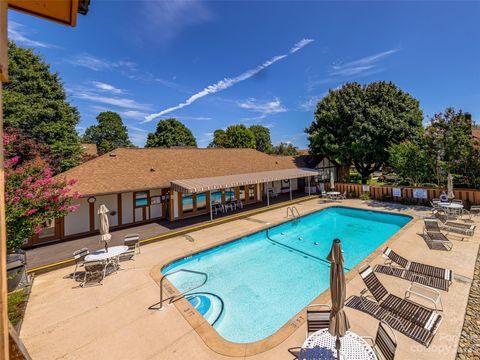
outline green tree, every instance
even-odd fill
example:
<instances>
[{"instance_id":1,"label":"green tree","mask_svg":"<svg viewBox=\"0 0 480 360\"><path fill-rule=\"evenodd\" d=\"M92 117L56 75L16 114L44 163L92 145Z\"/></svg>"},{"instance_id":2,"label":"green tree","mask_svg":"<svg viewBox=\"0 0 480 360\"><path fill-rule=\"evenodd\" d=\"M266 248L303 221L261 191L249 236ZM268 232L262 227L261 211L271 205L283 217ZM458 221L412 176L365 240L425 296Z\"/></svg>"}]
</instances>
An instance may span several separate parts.
<instances>
[{"instance_id":1,"label":"green tree","mask_svg":"<svg viewBox=\"0 0 480 360\"><path fill-rule=\"evenodd\" d=\"M127 127L123 123L122 119L118 113L110 111L106 111L100 113L96 118L98 122L98 125L93 125L87 128L83 137L83 142L88 143L93 143L97 145L97 148L100 155L120 147L133 147L133 145L129 139Z\"/></svg>"},{"instance_id":2,"label":"green tree","mask_svg":"<svg viewBox=\"0 0 480 360\"><path fill-rule=\"evenodd\" d=\"M298 148L291 144L290 143L280 142L280 144L272 147L271 154L276 155L287 156L291 156L298 155Z\"/></svg>"},{"instance_id":3,"label":"green tree","mask_svg":"<svg viewBox=\"0 0 480 360\"><path fill-rule=\"evenodd\" d=\"M439 113L434 115L426 129L425 136L426 141L429 150L430 156L436 160L436 168L435 172L439 185L443 183L443 179L447 173L459 174L464 175L471 171L471 162L469 161L474 151L474 141L472 135L472 123L471 118L466 116L461 110L457 111L452 108L447 108L443 113Z\"/></svg>"},{"instance_id":4,"label":"green tree","mask_svg":"<svg viewBox=\"0 0 480 360\"><path fill-rule=\"evenodd\" d=\"M240 125L232 125L228 127L225 132L227 138L227 142L225 147L232 148L256 148L255 136L251 130L241 123Z\"/></svg>"},{"instance_id":5,"label":"green tree","mask_svg":"<svg viewBox=\"0 0 480 360\"><path fill-rule=\"evenodd\" d=\"M434 171L434 161L425 149L424 145L417 142L410 141L406 141L401 143L391 145L388 151L390 155L389 159L389 163L393 168L395 172L402 180L407 182L413 186L419 186L424 183L430 182L433 177Z\"/></svg>"},{"instance_id":6,"label":"green tree","mask_svg":"<svg viewBox=\"0 0 480 360\"><path fill-rule=\"evenodd\" d=\"M272 149L272 144L271 140L270 131L267 127L260 125L253 125L248 128L251 130L255 137L256 145L256 149L259 151L269 153Z\"/></svg>"},{"instance_id":7,"label":"green tree","mask_svg":"<svg viewBox=\"0 0 480 360\"><path fill-rule=\"evenodd\" d=\"M156 147L167 148L177 146L191 146L196 147L197 145L196 140L191 131L181 122L174 118L170 118L168 119L160 120L157 125L155 133L149 133L145 147Z\"/></svg>"},{"instance_id":8,"label":"green tree","mask_svg":"<svg viewBox=\"0 0 480 360\"><path fill-rule=\"evenodd\" d=\"M66 95L59 74L50 72L50 66L30 49L18 47L13 42L9 42L8 50L9 64L9 82L3 84L4 94L3 98L4 104L4 123L6 128L18 128L23 133L29 136L39 143L47 146L51 152L50 164L56 172L65 170L79 164L81 152L79 138L75 128L80 119L78 110L66 101Z\"/></svg>"},{"instance_id":9,"label":"green tree","mask_svg":"<svg viewBox=\"0 0 480 360\"><path fill-rule=\"evenodd\" d=\"M213 138L212 142L207 146L210 148L224 148L229 146L227 146L228 142L228 139L226 133L223 129L216 129L213 134Z\"/></svg>"},{"instance_id":10,"label":"green tree","mask_svg":"<svg viewBox=\"0 0 480 360\"><path fill-rule=\"evenodd\" d=\"M318 103L313 123L304 131L308 134L310 154L338 159L345 164L353 164L362 177L362 183L366 183L371 174L387 162L389 155L387 149L393 144L417 138L423 130L422 123L423 116L417 100L390 82L376 82L366 85L361 85L357 83L348 83L336 90L332 90Z\"/></svg>"}]
</instances>

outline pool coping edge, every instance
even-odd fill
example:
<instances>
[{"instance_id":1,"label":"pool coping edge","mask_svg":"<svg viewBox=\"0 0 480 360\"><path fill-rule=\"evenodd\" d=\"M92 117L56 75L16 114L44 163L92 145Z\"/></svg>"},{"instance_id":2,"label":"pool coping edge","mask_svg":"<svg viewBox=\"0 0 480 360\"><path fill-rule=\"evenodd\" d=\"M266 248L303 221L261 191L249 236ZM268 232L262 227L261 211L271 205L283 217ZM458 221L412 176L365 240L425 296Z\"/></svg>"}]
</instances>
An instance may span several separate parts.
<instances>
[{"instance_id":1,"label":"pool coping edge","mask_svg":"<svg viewBox=\"0 0 480 360\"><path fill-rule=\"evenodd\" d=\"M197 333L206 345L213 351L222 355L234 357L243 357L256 355L272 349L282 343L303 325L306 320L306 306L302 309L273 334L259 341L248 343L234 343L223 338L185 298L181 298L173 302L176 308ZM162 276L161 270L173 262L198 253L212 249L240 238L287 222L292 219L284 219L266 224L254 231L248 231L228 237L220 241L192 250L185 251L179 255L168 258L152 268L149 274L158 285ZM345 274L347 284L357 275L358 269L366 263L370 263L375 258L382 255L384 247L389 246L401 236L406 230L415 225L420 218L413 214L399 214L392 211L368 209L371 211L397 215L410 216L411 220L385 241L358 264ZM361 206L353 205L343 206L338 203L327 203L320 209L308 210L301 214L304 216L333 207L353 208L363 210L367 210ZM181 294L166 277L163 288L166 300ZM321 303L330 303L330 289L326 289L308 304Z\"/></svg>"}]
</instances>

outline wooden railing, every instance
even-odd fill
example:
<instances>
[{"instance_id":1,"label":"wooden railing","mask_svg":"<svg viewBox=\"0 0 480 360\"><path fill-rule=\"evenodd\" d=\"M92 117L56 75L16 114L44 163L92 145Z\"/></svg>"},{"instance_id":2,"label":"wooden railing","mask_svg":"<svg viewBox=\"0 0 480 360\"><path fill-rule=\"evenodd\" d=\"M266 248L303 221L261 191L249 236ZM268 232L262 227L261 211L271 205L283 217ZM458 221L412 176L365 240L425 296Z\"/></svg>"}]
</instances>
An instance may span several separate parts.
<instances>
[{"instance_id":1,"label":"wooden railing","mask_svg":"<svg viewBox=\"0 0 480 360\"><path fill-rule=\"evenodd\" d=\"M407 201L420 204L427 203L434 198L439 198L443 191L447 192L445 188L418 187L394 186L382 185L384 186L369 186L369 191L364 191L363 186L364 185L351 183L335 183L335 190L342 192L346 191L350 196L357 197L361 196L364 193L369 193L370 198L376 200L386 200L398 202ZM480 205L480 190L458 188L454 189L455 199L463 200L466 204L464 205ZM421 199L415 198L413 194L415 189L423 189L427 191L427 199ZM401 188L401 196L393 196L393 188ZM330 187L330 183L325 184L327 191Z\"/></svg>"}]
</instances>

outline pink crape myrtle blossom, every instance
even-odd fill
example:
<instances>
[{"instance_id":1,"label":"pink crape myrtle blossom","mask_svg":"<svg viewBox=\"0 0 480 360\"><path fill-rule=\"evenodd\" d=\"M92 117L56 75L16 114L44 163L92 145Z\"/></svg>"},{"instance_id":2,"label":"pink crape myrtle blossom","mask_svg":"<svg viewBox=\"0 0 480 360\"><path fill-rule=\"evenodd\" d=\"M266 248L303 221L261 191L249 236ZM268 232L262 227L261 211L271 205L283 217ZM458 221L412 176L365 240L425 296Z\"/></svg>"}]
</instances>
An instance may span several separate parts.
<instances>
[{"instance_id":1,"label":"pink crape myrtle blossom","mask_svg":"<svg viewBox=\"0 0 480 360\"><path fill-rule=\"evenodd\" d=\"M71 188L76 184L76 180L65 181L61 179L53 177L50 167L39 158L22 162L16 155L4 161L5 173L5 191L7 234L7 248L12 249L21 247L29 237L39 234L45 226L46 222L65 216L69 213L77 210L80 205L72 203L82 195ZM11 136L6 135L3 140L5 148L16 139Z\"/></svg>"}]
</instances>

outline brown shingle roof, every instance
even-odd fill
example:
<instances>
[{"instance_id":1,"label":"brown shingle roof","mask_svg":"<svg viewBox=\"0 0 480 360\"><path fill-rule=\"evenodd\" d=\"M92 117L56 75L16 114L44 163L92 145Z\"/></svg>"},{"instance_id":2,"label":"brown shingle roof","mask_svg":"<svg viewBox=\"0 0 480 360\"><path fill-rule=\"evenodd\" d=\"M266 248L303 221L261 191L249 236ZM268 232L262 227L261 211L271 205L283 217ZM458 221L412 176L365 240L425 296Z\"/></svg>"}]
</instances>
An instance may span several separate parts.
<instances>
[{"instance_id":1,"label":"brown shingle roof","mask_svg":"<svg viewBox=\"0 0 480 360\"><path fill-rule=\"evenodd\" d=\"M82 144L80 145L83 150L83 154L89 156L97 156L98 154L97 148L96 144Z\"/></svg>"},{"instance_id":2,"label":"brown shingle roof","mask_svg":"<svg viewBox=\"0 0 480 360\"><path fill-rule=\"evenodd\" d=\"M151 148L119 148L58 175L58 177L79 180L74 189L84 195L105 194L165 187L169 187L171 181L178 180L258 172L301 167L297 165L295 157L280 157L268 155L253 149L208 149L186 148L177 149Z\"/></svg>"},{"instance_id":3,"label":"brown shingle roof","mask_svg":"<svg viewBox=\"0 0 480 360\"><path fill-rule=\"evenodd\" d=\"M475 127L473 128L472 129L472 135L476 140L480 141L480 128Z\"/></svg>"}]
</instances>

